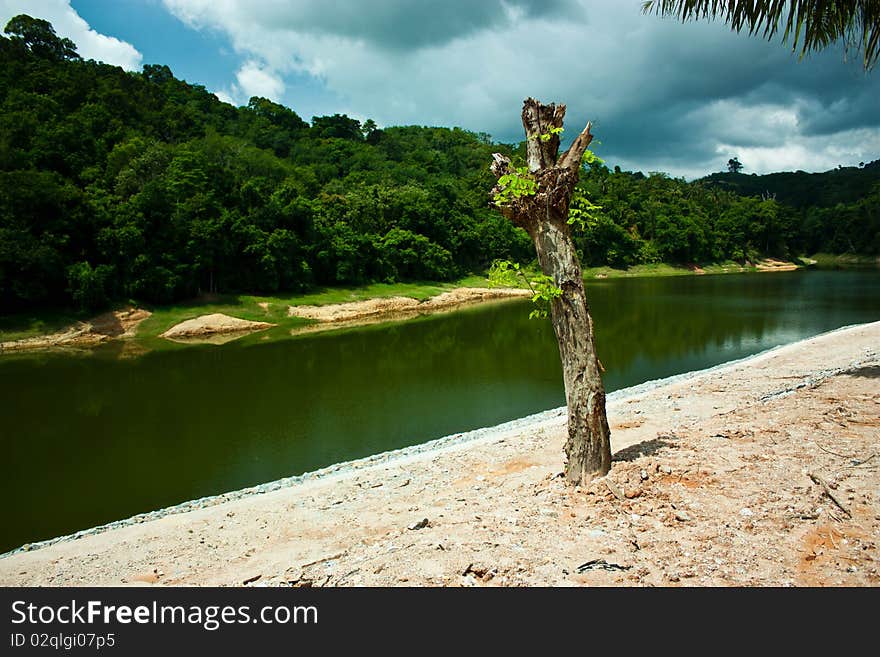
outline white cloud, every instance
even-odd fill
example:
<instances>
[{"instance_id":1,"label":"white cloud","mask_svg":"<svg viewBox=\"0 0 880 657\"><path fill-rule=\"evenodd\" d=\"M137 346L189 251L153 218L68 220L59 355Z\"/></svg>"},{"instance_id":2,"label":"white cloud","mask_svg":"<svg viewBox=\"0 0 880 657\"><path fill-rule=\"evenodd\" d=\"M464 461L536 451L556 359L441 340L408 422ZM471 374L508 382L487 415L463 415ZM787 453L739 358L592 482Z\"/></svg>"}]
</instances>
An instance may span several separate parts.
<instances>
[{"instance_id":1,"label":"white cloud","mask_svg":"<svg viewBox=\"0 0 880 657\"><path fill-rule=\"evenodd\" d=\"M282 100L286 85L280 75L265 65L255 60L247 60L236 73L236 83L231 84L229 88L220 90L215 93L220 100L235 105L241 105L247 103L250 98L255 96L262 97L278 102Z\"/></svg>"},{"instance_id":2,"label":"white cloud","mask_svg":"<svg viewBox=\"0 0 880 657\"><path fill-rule=\"evenodd\" d=\"M233 105L239 105L239 99L231 94L235 93L228 90L222 90L222 89L214 92L215 96L221 101Z\"/></svg>"},{"instance_id":3,"label":"white cloud","mask_svg":"<svg viewBox=\"0 0 880 657\"><path fill-rule=\"evenodd\" d=\"M247 61L239 70L236 75L238 86L247 97L259 96L278 101L285 91L285 84L279 75L267 67L255 61Z\"/></svg>"},{"instance_id":4,"label":"white cloud","mask_svg":"<svg viewBox=\"0 0 880 657\"><path fill-rule=\"evenodd\" d=\"M821 171L835 168L840 165L852 166L860 162L875 159L880 151L880 131L867 129L846 130L836 134L830 144L826 136L792 136L779 145L767 146L744 147L720 143L717 150L720 154L735 153L744 166L744 172L761 174L779 171L788 171L800 169L812 171Z\"/></svg>"},{"instance_id":5,"label":"white cloud","mask_svg":"<svg viewBox=\"0 0 880 657\"><path fill-rule=\"evenodd\" d=\"M143 55L130 44L113 37L101 34L92 29L89 25L70 5L69 0L0 0L0 20L3 26L14 16L24 14L49 21L59 36L69 38L76 44L78 53L85 59L93 59L121 67L127 70L140 70Z\"/></svg>"}]
</instances>

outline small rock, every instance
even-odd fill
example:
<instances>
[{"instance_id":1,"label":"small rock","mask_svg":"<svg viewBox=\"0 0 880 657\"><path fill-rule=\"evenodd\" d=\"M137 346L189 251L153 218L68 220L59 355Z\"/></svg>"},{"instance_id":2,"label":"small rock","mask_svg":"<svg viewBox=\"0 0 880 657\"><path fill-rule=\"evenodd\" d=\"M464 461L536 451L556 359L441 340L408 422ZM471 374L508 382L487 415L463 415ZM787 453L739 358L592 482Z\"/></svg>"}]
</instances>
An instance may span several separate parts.
<instances>
[{"instance_id":1,"label":"small rock","mask_svg":"<svg viewBox=\"0 0 880 657\"><path fill-rule=\"evenodd\" d=\"M746 517L750 517L754 516L754 512L752 511L748 508L744 508L739 511L741 516Z\"/></svg>"},{"instance_id":2,"label":"small rock","mask_svg":"<svg viewBox=\"0 0 880 657\"><path fill-rule=\"evenodd\" d=\"M627 499L633 499L638 497L642 494L642 490L638 487L633 487L631 488L626 488L624 495Z\"/></svg>"},{"instance_id":3,"label":"small rock","mask_svg":"<svg viewBox=\"0 0 880 657\"><path fill-rule=\"evenodd\" d=\"M640 478L643 482L644 481L648 480L649 477L647 471L643 468L640 472Z\"/></svg>"},{"instance_id":4,"label":"small rock","mask_svg":"<svg viewBox=\"0 0 880 657\"><path fill-rule=\"evenodd\" d=\"M666 465L664 465L659 468L661 472L667 475L671 475L672 473L672 468Z\"/></svg>"},{"instance_id":5,"label":"small rock","mask_svg":"<svg viewBox=\"0 0 880 657\"><path fill-rule=\"evenodd\" d=\"M693 520L686 512L682 511L677 511L675 514L675 519L681 522L687 522Z\"/></svg>"},{"instance_id":6,"label":"small rock","mask_svg":"<svg viewBox=\"0 0 880 657\"><path fill-rule=\"evenodd\" d=\"M413 524L408 525L407 530L419 530L429 526L429 521L426 517L420 521L412 523Z\"/></svg>"}]
</instances>

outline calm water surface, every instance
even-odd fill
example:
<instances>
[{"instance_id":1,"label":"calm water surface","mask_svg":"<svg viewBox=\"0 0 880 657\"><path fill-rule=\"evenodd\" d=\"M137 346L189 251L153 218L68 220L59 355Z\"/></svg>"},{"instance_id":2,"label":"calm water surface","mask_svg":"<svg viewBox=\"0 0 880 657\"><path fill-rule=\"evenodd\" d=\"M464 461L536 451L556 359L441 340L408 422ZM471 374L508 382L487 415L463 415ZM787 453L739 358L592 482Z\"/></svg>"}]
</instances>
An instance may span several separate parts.
<instances>
[{"instance_id":1,"label":"calm water surface","mask_svg":"<svg viewBox=\"0 0 880 657\"><path fill-rule=\"evenodd\" d=\"M134 359L115 359L110 349L88 357L43 354L0 358L0 430L4 456L0 464L0 493L5 501L0 534L0 551L198 497L228 491L454 433L501 422L565 404L557 346L548 321L528 321L529 302L513 301L400 323L302 337L263 344L200 346L151 353ZM597 344L609 391L653 379L721 363L848 324L880 320L880 272L797 272L789 273L595 281L587 289L596 324Z\"/></svg>"}]
</instances>

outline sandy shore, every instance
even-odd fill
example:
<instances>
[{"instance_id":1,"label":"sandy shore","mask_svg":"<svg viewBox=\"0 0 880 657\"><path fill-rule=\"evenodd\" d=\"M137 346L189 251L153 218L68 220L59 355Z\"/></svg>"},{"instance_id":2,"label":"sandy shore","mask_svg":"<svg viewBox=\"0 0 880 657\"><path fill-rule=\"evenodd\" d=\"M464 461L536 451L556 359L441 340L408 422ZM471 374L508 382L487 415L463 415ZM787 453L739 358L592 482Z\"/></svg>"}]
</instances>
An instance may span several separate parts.
<instances>
[{"instance_id":1,"label":"sandy shore","mask_svg":"<svg viewBox=\"0 0 880 657\"><path fill-rule=\"evenodd\" d=\"M219 312L201 316L184 321L163 332L160 336L170 340L195 342L207 337L218 336L234 339L253 332L267 329L275 326L275 324L264 322L257 322L234 317Z\"/></svg>"},{"instance_id":2,"label":"sandy shore","mask_svg":"<svg viewBox=\"0 0 880 657\"><path fill-rule=\"evenodd\" d=\"M399 296L317 306L305 305L288 307L288 316L312 319L322 323L348 323L375 320L384 321L422 314L453 310L465 305L508 298L531 297L532 293L526 289L500 287L492 288L462 287L448 291L421 301L413 298Z\"/></svg>"},{"instance_id":3,"label":"sandy shore","mask_svg":"<svg viewBox=\"0 0 880 657\"><path fill-rule=\"evenodd\" d=\"M330 468L316 475L292 479L231 496L199 501L186 510L0 558L0 585L314 585L878 585L880 563L880 322L840 330L787 346L742 361L614 393L608 407L615 458L611 474L583 488L569 489L560 478L565 417L559 409L507 424Z\"/></svg>"}]
</instances>

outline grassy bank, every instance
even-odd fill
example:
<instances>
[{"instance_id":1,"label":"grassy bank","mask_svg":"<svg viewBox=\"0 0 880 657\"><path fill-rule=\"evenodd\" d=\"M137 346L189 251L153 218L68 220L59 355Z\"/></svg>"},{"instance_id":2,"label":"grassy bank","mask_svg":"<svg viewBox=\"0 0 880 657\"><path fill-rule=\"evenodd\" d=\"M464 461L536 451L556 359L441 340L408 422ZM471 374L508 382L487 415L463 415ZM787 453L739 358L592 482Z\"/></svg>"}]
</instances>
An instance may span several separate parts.
<instances>
[{"instance_id":1,"label":"grassy bank","mask_svg":"<svg viewBox=\"0 0 880 657\"><path fill-rule=\"evenodd\" d=\"M319 289L307 294L274 296L241 294L213 295L165 306L140 305L154 313L137 328L137 338L157 345L168 341L157 339L160 334L179 323L206 314L221 313L248 320L273 323L278 326L255 339L272 339L288 335L290 330L308 324L311 320L288 316L288 307L299 305L324 305L400 296L423 300L459 287L484 287L488 285L487 277L479 275L470 275L450 282L436 282L378 283L357 287ZM758 272L757 266L727 261L699 266L672 265L663 263L637 265L624 270L607 267L588 267L583 270L585 280L613 278L682 276L702 274L725 274ZM63 330L77 321L87 321L90 315L62 310L44 310L0 317L0 342L36 337ZM878 259L870 256L819 254L799 260L799 264L831 269L878 266Z\"/></svg>"},{"instance_id":2,"label":"grassy bank","mask_svg":"<svg viewBox=\"0 0 880 657\"><path fill-rule=\"evenodd\" d=\"M319 289L304 295L267 296L242 294L212 295L165 306L137 304L153 313L151 317L143 321L137 329L138 339L153 339L180 322L206 314L221 313L248 320L277 324L279 329L288 329L310 323L310 320L287 316L287 308L292 305L324 305L378 298L404 296L422 300L459 287L485 287L488 281L484 276L471 275L449 282L414 282L389 284L378 283L360 287ZM91 314L49 310L17 314L0 317L0 342L36 337L63 330L78 321L87 321Z\"/></svg>"},{"instance_id":3,"label":"grassy bank","mask_svg":"<svg viewBox=\"0 0 880 657\"><path fill-rule=\"evenodd\" d=\"M20 340L61 331L78 321L84 321L88 319L88 315L84 313L78 313L71 311L48 309L49 310L38 309L25 313L0 316L0 342Z\"/></svg>"},{"instance_id":4,"label":"grassy bank","mask_svg":"<svg viewBox=\"0 0 880 657\"><path fill-rule=\"evenodd\" d=\"M222 313L248 320L274 323L284 330L310 323L310 320L288 316L288 307L299 305L325 305L379 298L402 296L423 300L458 287L479 287L488 284L484 277L473 275L445 283L440 282L378 283L365 286L346 288L324 288L304 295L278 296L232 295L209 300L204 299L176 305L151 308L153 315L142 323L138 330L138 337L156 337L172 326L191 318L212 313Z\"/></svg>"},{"instance_id":5,"label":"grassy bank","mask_svg":"<svg viewBox=\"0 0 880 657\"><path fill-rule=\"evenodd\" d=\"M751 265L744 266L734 261L725 261L725 262L696 266L675 265L662 263L635 265L626 269L616 269L608 266L583 268L584 279L599 278L658 277L679 276L701 274L719 274L756 272L757 268Z\"/></svg>"},{"instance_id":6,"label":"grassy bank","mask_svg":"<svg viewBox=\"0 0 880 657\"><path fill-rule=\"evenodd\" d=\"M880 257L876 256L871 256L851 254L839 254L817 253L811 256L811 260L815 261L815 266L824 269L842 269L855 268L880 267Z\"/></svg>"}]
</instances>

